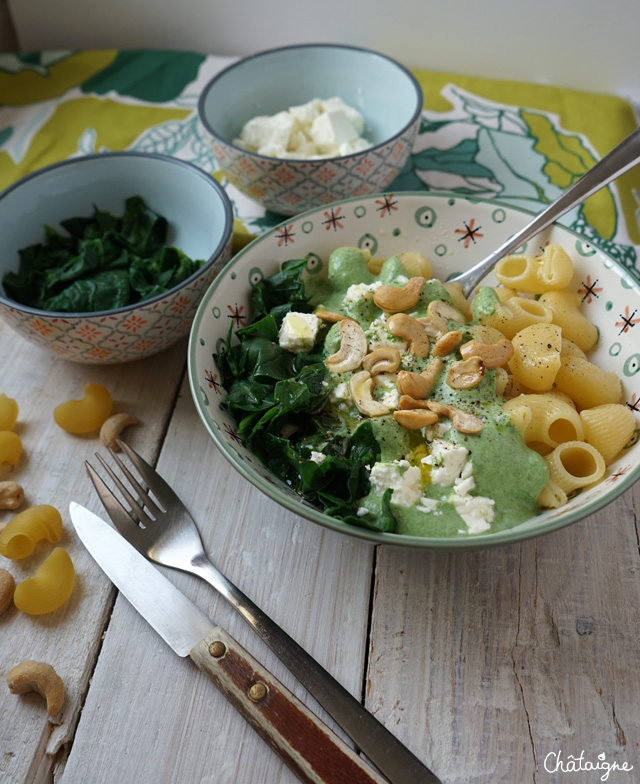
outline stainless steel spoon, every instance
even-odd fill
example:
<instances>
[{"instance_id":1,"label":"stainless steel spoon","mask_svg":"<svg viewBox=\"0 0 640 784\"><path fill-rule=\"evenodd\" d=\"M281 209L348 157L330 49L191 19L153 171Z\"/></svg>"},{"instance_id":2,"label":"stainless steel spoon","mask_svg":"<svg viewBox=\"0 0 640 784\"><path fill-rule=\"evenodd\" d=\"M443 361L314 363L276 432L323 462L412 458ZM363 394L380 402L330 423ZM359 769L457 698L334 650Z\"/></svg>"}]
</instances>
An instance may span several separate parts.
<instances>
[{"instance_id":1,"label":"stainless steel spoon","mask_svg":"<svg viewBox=\"0 0 640 784\"><path fill-rule=\"evenodd\" d=\"M572 208L580 203L640 162L640 127L633 132L524 227L483 260L466 271L448 281L461 283L465 296L469 296L475 287L494 267L501 258L513 252Z\"/></svg>"}]
</instances>

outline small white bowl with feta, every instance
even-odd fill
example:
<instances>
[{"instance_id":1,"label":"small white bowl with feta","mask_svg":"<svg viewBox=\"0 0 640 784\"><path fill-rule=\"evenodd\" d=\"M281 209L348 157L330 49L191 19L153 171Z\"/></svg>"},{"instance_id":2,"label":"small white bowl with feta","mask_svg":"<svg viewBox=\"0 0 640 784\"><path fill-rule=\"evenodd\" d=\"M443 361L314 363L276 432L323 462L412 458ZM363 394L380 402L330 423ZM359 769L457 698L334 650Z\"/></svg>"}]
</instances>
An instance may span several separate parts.
<instances>
[{"instance_id":1,"label":"small white bowl with feta","mask_svg":"<svg viewBox=\"0 0 640 784\"><path fill-rule=\"evenodd\" d=\"M356 47L333 44L305 44L268 50L240 60L220 72L204 87L199 102L199 118L211 141L214 155L222 171L235 187L270 211L291 216L347 197L381 192L388 188L406 163L417 134L424 99L419 83L406 68L383 54Z\"/></svg>"}]
</instances>

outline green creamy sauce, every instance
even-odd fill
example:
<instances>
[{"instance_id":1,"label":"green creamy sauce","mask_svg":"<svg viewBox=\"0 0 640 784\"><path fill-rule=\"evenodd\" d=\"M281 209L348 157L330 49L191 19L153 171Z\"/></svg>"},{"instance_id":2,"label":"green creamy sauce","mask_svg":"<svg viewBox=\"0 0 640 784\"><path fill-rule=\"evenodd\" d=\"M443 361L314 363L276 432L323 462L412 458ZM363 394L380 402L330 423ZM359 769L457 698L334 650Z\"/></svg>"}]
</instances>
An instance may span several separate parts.
<instances>
[{"instance_id":1,"label":"green creamy sauce","mask_svg":"<svg viewBox=\"0 0 640 784\"><path fill-rule=\"evenodd\" d=\"M494 532L515 526L541 511L535 501L548 479L548 468L543 458L526 446L519 432L502 409L503 398L496 392L495 370L487 369L481 383L470 389L454 389L446 383L450 363L460 359L459 352L455 351L443 358L444 365L430 395L431 399L450 404L480 417L484 422L484 428L477 434L460 433L443 417L444 430L437 437L467 449L475 486L469 494L493 499L494 517L487 532ZM333 252L329 261L328 278L332 291L318 289L315 306L343 314L358 321L369 339L380 335L383 313L374 303L372 293L361 289L362 297L347 297L347 291L351 285L382 283L388 285L404 286L409 276L395 255L385 262L378 277L367 270L367 258L356 248L340 248ZM467 525L451 501L454 486L441 486L429 482L429 468L424 468L421 495L438 502L435 508L426 511L417 503L407 506L397 503L391 494L390 507L397 523L396 533L418 536L454 537L471 535ZM420 432L404 429L391 415L370 418L374 436L380 448L380 464L408 459L413 466L421 464L411 457L415 450L430 451L430 443ZM351 433L365 420L350 399L335 395L327 405L328 412L342 420ZM409 314L413 316L426 316L428 304L434 300L452 300L440 281L431 280L424 287L418 304ZM369 494L359 502L359 516L374 519L381 514L383 498L372 484ZM491 289L483 287L475 299L474 318L494 310L498 298ZM341 339L338 324L334 324L326 333L323 350L326 356L337 352ZM404 352L401 369L421 372L432 358L418 359ZM352 373L342 373L330 378L335 393L341 384L348 386ZM461 329L464 341L471 339L468 325L449 320L448 329ZM376 385L373 398L381 399L390 390Z\"/></svg>"}]
</instances>

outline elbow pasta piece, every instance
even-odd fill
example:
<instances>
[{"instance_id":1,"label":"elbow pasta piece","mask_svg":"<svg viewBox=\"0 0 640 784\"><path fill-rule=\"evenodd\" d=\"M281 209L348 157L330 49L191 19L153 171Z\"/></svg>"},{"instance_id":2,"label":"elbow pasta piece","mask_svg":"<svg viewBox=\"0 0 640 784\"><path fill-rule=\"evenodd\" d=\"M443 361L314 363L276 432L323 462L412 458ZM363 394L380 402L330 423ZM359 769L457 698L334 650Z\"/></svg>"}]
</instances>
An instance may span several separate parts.
<instances>
[{"instance_id":1,"label":"elbow pasta piece","mask_svg":"<svg viewBox=\"0 0 640 784\"><path fill-rule=\"evenodd\" d=\"M94 383L88 383L85 387L85 398L78 400L70 400L56 407L53 413L55 422L66 431L73 434L85 434L98 430L110 415L112 410L112 399L110 394L104 386Z\"/></svg>"},{"instance_id":2,"label":"elbow pasta piece","mask_svg":"<svg viewBox=\"0 0 640 784\"><path fill-rule=\"evenodd\" d=\"M13 466L17 465L22 454L22 443L20 437L12 431L8 430L0 431L0 465L7 463Z\"/></svg>"},{"instance_id":3,"label":"elbow pasta piece","mask_svg":"<svg viewBox=\"0 0 640 784\"><path fill-rule=\"evenodd\" d=\"M75 572L71 559L66 551L62 547L57 547L37 570L33 577L27 578L16 586L14 594L14 604L21 611L31 615L41 615L54 611L63 605L70 597L75 581Z\"/></svg>"},{"instance_id":4,"label":"elbow pasta piece","mask_svg":"<svg viewBox=\"0 0 640 784\"><path fill-rule=\"evenodd\" d=\"M610 403L619 403L622 396L622 385L619 377L613 372L606 371L585 359L577 356L566 356L561 358L560 368L556 376L555 383L557 389L569 395L580 409L590 408Z\"/></svg>"},{"instance_id":5,"label":"elbow pasta piece","mask_svg":"<svg viewBox=\"0 0 640 784\"><path fill-rule=\"evenodd\" d=\"M567 494L560 488L552 482L548 482L542 490L537 499L537 504L542 507L547 508L557 508L564 505L568 502Z\"/></svg>"},{"instance_id":6,"label":"elbow pasta piece","mask_svg":"<svg viewBox=\"0 0 640 784\"><path fill-rule=\"evenodd\" d=\"M576 490L599 481L604 475L606 469L604 459L592 445L581 441L570 441L558 445L550 454L545 457L549 467L549 482L564 492L567 496Z\"/></svg>"},{"instance_id":7,"label":"elbow pasta piece","mask_svg":"<svg viewBox=\"0 0 640 784\"><path fill-rule=\"evenodd\" d=\"M504 286L521 292L533 294L541 294L548 291L563 289L568 285L573 276L573 265L571 259L561 246L557 244L550 244L545 249L542 255L536 257L523 255L518 256L514 255L508 256L503 259L496 265L495 272L496 277Z\"/></svg>"},{"instance_id":8,"label":"elbow pasta piece","mask_svg":"<svg viewBox=\"0 0 640 784\"><path fill-rule=\"evenodd\" d=\"M542 454L547 454L562 443L580 441L584 440L584 426L579 414L574 407L555 395L525 394L506 401L502 407L521 434L527 446Z\"/></svg>"},{"instance_id":9,"label":"elbow pasta piece","mask_svg":"<svg viewBox=\"0 0 640 784\"><path fill-rule=\"evenodd\" d=\"M22 559L32 554L38 542L44 540L54 543L60 541L62 534L62 519L60 513L55 507L48 505L39 505L28 508L14 517L0 532L0 554L13 560Z\"/></svg>"},{"instance_id":10,"label":"elbow pasta piece","mask_svg":"<svg viewBox=\"0 0 640 784\"><path fill-rule=\"evenodd\" d=\"M7 431L12 429L17 421L18 413L18 403L13 399L8 397L4 394L0 394L0 431Z\"/></svg>"},{"instance_id":11,"label":"elbow pasta piece","mask_svg":"<svg viewBox=\"0 0 640 784\"><path fill-rule=\"evenodd\" d=\"M420 252L406 251L398 254L398 259L410 278L413 277L423 277L428 280L433 276L432 266L428 259Z\"/></svg>"},{"instance_id":12,"label":"elbow pasta piece","mask_svg":"<svg viewBox=\"0 0 640 784\"><path fill-rule=\"evenodd\" d=\"M578 346L582 351L587 352L593 348L597 342L599 335L597 327L582 314L579 309L581 298L579 294L568 291L552 291L544 294L540 297L539 301L551 309L552 315L552 323L559 325L562 329L563 337Z\"/></svg>"},{"instance_id":13,"label":"elbow pasta piece","mask_svg":"<svg viewBox=\"0 0 640 784\"><path fill-rule=\"evenodd\" d=\"M482 315L479 320L481 324L499 330L507 339L512 339L519 331L535 323L550 323L552 319L552 314L549 307L535 300L514 296L503 302L498 302L493 313Z\"/></svg>"},{"instance_id":14,"label":"elbow pasta piece","mask_svg":"<svg viewBox=\"0 0 640 784\"><path fill-rule=\"evenodd\" d=\"M544 392L552 389L561 364L561 329L557 325L544 323L531 325L518 332L512 339L513 355L506 365L518 383L536 392Z\"/></svg>"},{"instance_id":15,"label":"elbow pasta piece","mask_svg":"<svg viewBox=\"0 0 640 784\"><path fill-rule=\"evenodd\" d=\"M629 441L636 429L635 417L630 409L624 404L607 404L581 411L580 416L583 421L586 441L598 450L603 457L605 464L609 465Z\"/></svg>"},{"instance_id":16,"label":"elbow pasta piece","mask_svg":"<svg viewBox=\"0 0 640 784\"><path fill-rule=\"evenodd\" d=\"M584 351L580 348L573 342L563 337L562 340L561 352L561 356L564 357L576 356L586 360L587 357Z\"/></svg>"}]
</instances>

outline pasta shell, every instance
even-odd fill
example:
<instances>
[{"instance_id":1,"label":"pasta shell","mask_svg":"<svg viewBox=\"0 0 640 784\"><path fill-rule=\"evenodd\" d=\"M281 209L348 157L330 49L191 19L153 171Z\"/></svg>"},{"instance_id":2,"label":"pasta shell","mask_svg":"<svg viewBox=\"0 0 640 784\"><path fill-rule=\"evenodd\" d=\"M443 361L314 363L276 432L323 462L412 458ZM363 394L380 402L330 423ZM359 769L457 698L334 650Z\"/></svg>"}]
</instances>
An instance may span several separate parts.
<instances>
[{"instance_id":1,"label":"pasta shell","mask_svg":"<svg viewBox=\"0 0 640 784\"><path fill-rule=\"evenodd\" d=\"M606 404L589 409L583 410L580 414L584 427L586 440L600 452L604 459L606 464L609 465L629 441L636 428L634 413L624 404Z\"/></svg>"}]
</instances>

